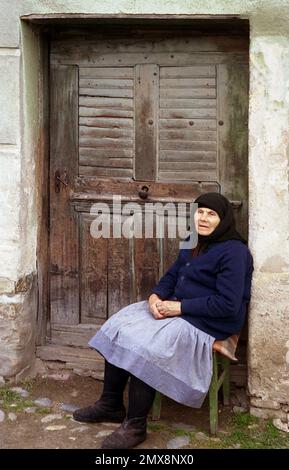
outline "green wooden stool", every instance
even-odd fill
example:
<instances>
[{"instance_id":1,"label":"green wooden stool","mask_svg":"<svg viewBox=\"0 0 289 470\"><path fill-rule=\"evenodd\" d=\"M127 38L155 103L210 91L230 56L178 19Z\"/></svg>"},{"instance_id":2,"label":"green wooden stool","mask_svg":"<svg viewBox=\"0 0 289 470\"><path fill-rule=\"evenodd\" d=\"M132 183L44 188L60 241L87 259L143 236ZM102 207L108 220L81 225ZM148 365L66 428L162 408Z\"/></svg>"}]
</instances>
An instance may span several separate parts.
<instances>
[{"instance_id":1,"label":"green wooden stool","mask_svg":"<svg viewBox=\"0 0 289 470\"><path fill-rule=\"evenodd\" d=\"M234 335L227 339L222 341L216 340L213 344L213 371L212 378L209 390L210 427L211 434L216 435L218 430L218 392L222 387L223 405L229 405L230 395L230 381L229 370L231 361L236 362L238 361L235 355L236 350L239 337L239 335ZM157 391L152 408L152 420L159 420L161 413L161 404L162 394Z\"/></svg>"}]
</instances>

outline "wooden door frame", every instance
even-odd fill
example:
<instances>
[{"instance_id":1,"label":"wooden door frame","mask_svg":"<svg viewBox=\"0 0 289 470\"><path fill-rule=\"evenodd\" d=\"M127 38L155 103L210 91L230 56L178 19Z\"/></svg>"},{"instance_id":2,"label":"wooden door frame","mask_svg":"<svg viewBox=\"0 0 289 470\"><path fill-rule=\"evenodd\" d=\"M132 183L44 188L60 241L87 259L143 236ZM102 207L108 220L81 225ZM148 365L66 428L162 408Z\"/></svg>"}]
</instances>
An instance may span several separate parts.
<instances>
[{"instance_id":1,"label":"wooden door frame","mask_svg":"<svg viewBox=\"0 0 289 470\"><path fill-rule=\"evenodd\" d=\"M206 28L212 31L221 31L225 36L238 33L249 34L249 21L236 15L157 15L105 14L101 15L73 14L33 14L21 16L20 20L28 23L38 36L39 40L40 60L39 86L41 99L38 124L40 139L37 145L37 162L36 181L39 197L37 202L39 218L37 244L37 267L38 289L37 323L36 328L37 334L36 343L39 347L49 341L50 321L49 262L49 208L50 196L49 191L50 135L49 129L50 125L49 98L50 92L49 69L49 53L50 35L55 26L60 27L80 26L85 27L89 25L117 25L144 26L155 26L160 29L165 24L194 26L198 29Z\"/></svg>"}]
</instances>

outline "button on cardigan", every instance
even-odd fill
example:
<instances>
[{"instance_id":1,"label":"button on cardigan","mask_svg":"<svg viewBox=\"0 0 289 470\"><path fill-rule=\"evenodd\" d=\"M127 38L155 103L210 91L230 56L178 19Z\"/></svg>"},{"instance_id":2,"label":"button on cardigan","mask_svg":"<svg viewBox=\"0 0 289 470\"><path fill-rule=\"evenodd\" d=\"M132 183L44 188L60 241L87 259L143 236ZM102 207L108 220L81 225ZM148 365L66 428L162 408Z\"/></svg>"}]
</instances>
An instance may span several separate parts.
<instances>
[{"instance_id":1,"label":"button on cardigan","mask_svg":"<svg viewBox=\"0 0 289 470\"><path fill-rule=\"evenodd\" d=\"M227 240L229 241L211 243L207 251L193 258L190 249L181 249L177 260L160 280L152 292L156 294L163 300L179 300L181 304L181 318L189 322L199 329L209 334L217 339L221 340L241 331L245 320L247 307L251 294L251 283L253 268L253 259L247 246L239 240Z\"/></svg>"}]
</instances>

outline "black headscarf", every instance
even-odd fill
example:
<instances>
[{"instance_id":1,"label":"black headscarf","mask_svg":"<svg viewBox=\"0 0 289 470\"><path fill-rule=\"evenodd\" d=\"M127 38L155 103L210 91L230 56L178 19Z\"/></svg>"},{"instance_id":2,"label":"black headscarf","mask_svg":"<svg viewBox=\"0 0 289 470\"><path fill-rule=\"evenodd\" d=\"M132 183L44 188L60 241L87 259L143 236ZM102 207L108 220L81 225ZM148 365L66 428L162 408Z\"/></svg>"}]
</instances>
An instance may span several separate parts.
<instances>
[{"instance_id":1,"label":"black headscarf","mask_svg":"<svg viewBox=\"0 0 289 470\"><path fill-rule=\"evenodd\" d=\"M201 251L207 247L210 243L227 241L228 240L239 240L247 245L247 241L239 234L235 227L235 222L232 205L228 199L219 193L212 192L201 195L194 202L198 204L198 208L202 207L206 207L213 210L218 213L221 220L219 224L211 234L207 236L202 235L198 235L198 241L202 248Z\"/></svg>"}]
</instances>

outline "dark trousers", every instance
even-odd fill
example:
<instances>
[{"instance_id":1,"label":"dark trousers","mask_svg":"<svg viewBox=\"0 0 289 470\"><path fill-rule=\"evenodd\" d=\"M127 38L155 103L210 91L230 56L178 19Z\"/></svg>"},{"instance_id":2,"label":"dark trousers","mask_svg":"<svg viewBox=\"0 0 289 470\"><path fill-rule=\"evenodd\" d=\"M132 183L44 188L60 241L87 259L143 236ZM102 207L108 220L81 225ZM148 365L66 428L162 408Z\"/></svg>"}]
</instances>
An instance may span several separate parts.
<instances>
[{"instance_id":1,"label":"dark trousers","mask_svg":"<svg viewBox=\"0 0 289 470\"><path fill-rule=\"evenodd\" d=\"M145 383L125 370L117 367L106 361L105 362L104 387L103 388L102 398L110 397L115 399L115 403L120 406L123 405L123 396L124 390L129 378L130 378L129 385L129 400L127 416L128 419L142 417L146 417L148 414L153 403L155 395L155 390Z\"/></svg>"}]
</instances>

